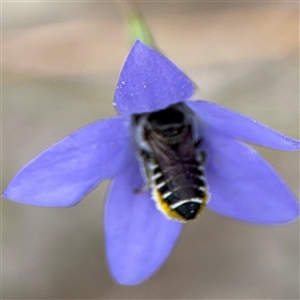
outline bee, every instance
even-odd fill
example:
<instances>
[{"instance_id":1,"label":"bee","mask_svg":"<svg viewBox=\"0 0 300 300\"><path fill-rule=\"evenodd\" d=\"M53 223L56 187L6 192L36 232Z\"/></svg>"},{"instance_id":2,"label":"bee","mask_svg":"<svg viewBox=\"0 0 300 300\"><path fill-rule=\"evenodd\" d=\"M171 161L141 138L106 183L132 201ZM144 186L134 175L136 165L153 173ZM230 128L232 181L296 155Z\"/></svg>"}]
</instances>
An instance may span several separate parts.
<instances>
[{"instance_id":1,"label":"bee","mask_svg":"<svg viewBox=\"0 0 300 300\"><path fill-rule=\"evenodd\" d=\"M169 218L184 222L193 219L203 211L208 201L208 191L204 174L205 168L205 151L200 149L202 139L197 131L199 127L199 119L189 107L181 102L169 106L164 109L148 113L136 114L132 115L131 124L133 136L136 145L137 151L147 184L140 192L151 188L153 198L156 203L156 207Z\"/></svg>"}]
</instances>

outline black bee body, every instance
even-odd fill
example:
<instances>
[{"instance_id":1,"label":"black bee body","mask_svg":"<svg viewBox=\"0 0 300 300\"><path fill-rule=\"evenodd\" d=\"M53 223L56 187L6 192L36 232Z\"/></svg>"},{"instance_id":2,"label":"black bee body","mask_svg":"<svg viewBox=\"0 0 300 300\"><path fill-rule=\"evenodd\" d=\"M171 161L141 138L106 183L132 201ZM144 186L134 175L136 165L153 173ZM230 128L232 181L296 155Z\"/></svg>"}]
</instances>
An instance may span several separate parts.
<instances>
[{"instance_id":1,"label":"black bee body","mask_svg":"<svg viewBox=\"0 0 300 300\"><path fill-rule=\"evenodd\" d=\"M207 190L204 173L205 155L204 151L199 150L200 139L197 140L196 133L197 116L183 103L177 103L166 108L155 112L134 115L132 118L132 126L134 137L142 163L148 182L152 189L153 197L157 206L167 217L182 221L193 219L202 212L207 202L208 195Z\"/></svg>"}]
</instances>

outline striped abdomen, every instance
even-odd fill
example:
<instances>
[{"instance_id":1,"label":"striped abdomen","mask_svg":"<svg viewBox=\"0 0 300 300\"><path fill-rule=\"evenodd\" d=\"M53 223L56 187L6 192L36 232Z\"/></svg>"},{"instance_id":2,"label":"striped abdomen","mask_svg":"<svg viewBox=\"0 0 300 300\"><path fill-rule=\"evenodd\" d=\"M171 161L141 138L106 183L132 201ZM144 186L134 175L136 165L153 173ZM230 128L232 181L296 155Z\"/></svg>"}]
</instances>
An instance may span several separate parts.
<instances>
[{"instance_id":1,"label":"striped abdomen","mask_svg":"<svg viewBox=\"0 0 300 300\"><path fill-rule=\"evenodd\" d=\"M198 162L196 159L190 159L185 161L179 162L168 167L160 166L155 162L151 167L152 170L150 179L152 184L154 200L156 201L158 208L171 218L172 218L182 221L186 221L195 218L198 214L202 212L205 207L208 198L206 184L204 174L204 170L203 161Z\"/></svg>"}]
</instances>

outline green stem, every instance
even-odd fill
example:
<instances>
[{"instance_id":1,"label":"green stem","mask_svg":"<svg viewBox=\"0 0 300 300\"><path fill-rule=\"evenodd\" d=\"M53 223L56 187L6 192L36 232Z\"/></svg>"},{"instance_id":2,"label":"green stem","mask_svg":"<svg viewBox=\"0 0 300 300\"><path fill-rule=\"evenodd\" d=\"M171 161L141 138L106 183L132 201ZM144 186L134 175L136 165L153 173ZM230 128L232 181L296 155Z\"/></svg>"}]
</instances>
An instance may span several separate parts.
<instances>
[{"instance_id":1,"label":"green stem","mask_svg":"<svg viewBox=\"0 0 300 300\"><path fill-rule=\"evenodd\" d=\"M127 31L129 35L130 43L133 44L137 39L149 46L157 49L157 47L146 22L136 1L126 1L124 2L118 2L125 16L126 23L127 27Z\"/></svg>"},{"instance_id":2,"label":"green stem","mask_svg":"<svg viewBox=\"0 0 300 300\"><path fill-rule=\"evenodd\" d=\"M161 52L157 46L153 38L145 20L142 14L137 2L134 0L129 0L127 1L117 2L123 13L125 17L127 27L127 31L129 35L131 46L137 39L145 44L158 51ZM190 79L193 83L196 93L199 94L200 90L194 82Z\"/></svg>"}]
</instances>

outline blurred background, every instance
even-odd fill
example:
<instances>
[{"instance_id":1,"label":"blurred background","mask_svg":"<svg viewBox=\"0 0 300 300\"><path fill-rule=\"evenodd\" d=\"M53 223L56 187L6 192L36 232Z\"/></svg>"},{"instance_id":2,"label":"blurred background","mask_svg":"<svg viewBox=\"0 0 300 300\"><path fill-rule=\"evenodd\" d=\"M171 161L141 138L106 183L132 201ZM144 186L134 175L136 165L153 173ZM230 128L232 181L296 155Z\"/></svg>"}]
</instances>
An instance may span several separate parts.
<instances>
[{"instance_id":1,"label":"blurred background","mask_svg":"<svg viewBox=\"0 0 300 300\"><path fill-rule=\"evenodd\" d=\"M102 219L103 207L108 182L104 182L76 207L65 209L56 209L33 207L2 200L2 251L3 299L299 299L299 226L298 222L277 227L264 227L244 223L225 218L208 211L195 221L188 223L178 244L169 259L155 275L139 286L127 287L116 285L109 274L106 266ZM7 2L2 2L2 112L3 138L2 185L3 189L18 170L41 151L83 125L116 114L112 105L114 91L120 70L130 48L126 34L122 9L114 2ZM161 50L192 78L201 88L201 98L218 103L247 115L293 138L299 138L299 7L297 2L210 2L150 2L140 2L140 7ZM287 153L257 148L273 165L299 197L299 153Z\"/></svg>"}]
</instances>

